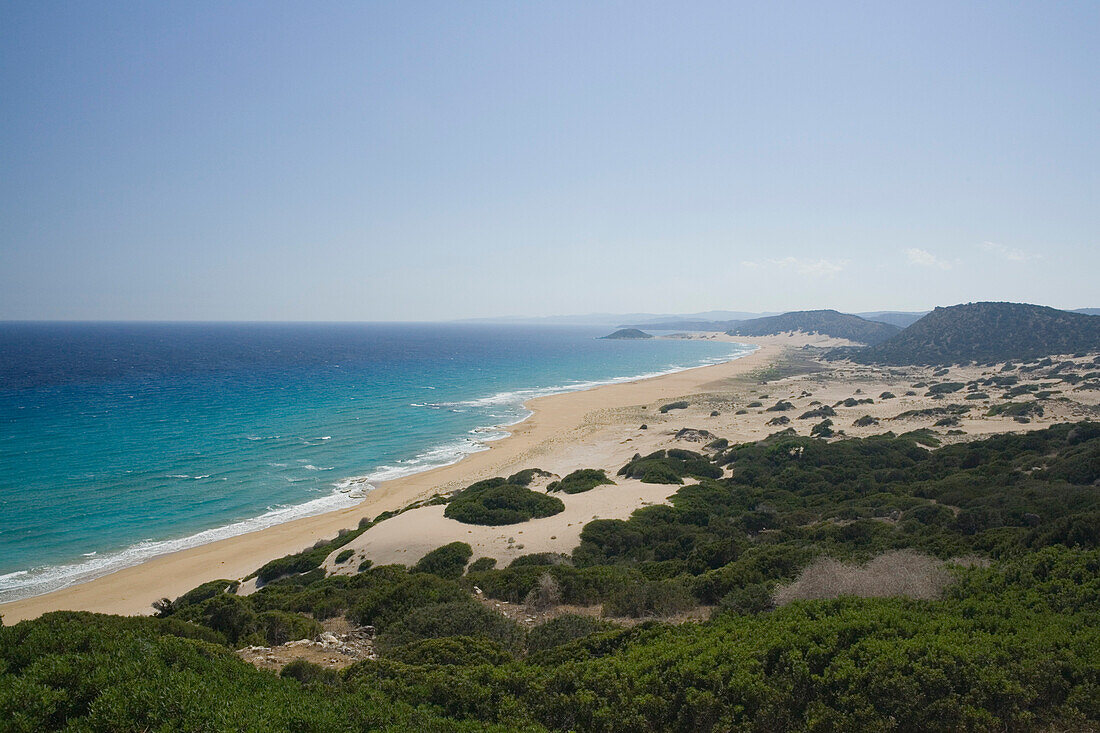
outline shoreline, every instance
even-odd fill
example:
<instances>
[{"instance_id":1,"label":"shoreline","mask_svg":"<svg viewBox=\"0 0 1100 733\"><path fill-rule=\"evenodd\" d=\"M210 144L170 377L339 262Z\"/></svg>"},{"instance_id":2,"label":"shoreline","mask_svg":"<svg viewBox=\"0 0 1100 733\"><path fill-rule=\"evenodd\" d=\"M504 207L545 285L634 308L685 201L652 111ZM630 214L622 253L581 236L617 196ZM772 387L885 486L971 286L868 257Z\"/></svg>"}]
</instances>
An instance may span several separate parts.
<instances>
[{"instance_id":1,"label":"shoreline","mask_svg":"<svg viewBox=\"0 0 1100 733\"><path fill-rule=\"evenodd\" d=\"M164 596L173 598L210 579L245 577L273 558L300 551L320 539L329 539L341 529L355 528L361 518L400 508L436 493L452 491L480 479L504 473L540 452L549 443L562 444L563 434L583 430L586 416L593 411L623 408L689 393L710 382L741 375L777 357L791 340L780 337L736 338L720 335L720 340L757 346L755 351L730 360L661 374L535 397L522 404L530 414L520 421L499 428L509 435L486 443L484 449L465 456L455 462L379 483L363 500L352 506L328 511L152 557L141 562L52 591L0 604L0 614L8 624L56 610L81 610L132 615L151 613L151 602Z\"/></svg>"}]
</instances>

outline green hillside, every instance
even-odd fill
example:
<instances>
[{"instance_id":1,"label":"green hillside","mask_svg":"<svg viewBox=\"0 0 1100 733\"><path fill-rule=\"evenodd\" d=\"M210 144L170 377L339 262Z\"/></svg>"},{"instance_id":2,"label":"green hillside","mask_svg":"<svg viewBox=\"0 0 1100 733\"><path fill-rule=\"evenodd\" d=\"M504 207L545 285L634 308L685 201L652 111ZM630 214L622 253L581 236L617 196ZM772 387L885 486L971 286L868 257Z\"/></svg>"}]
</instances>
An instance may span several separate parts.
<instances>
[{"instance_id":1,"label":"green hillside","mask_svg":"<svg viewBox=\"0 0 1100 733\"><path fill-rule=\"evenodd\" d=\"M913 364L949 364L975 361L982 363L1040 358L1054 354L1100 351L1100 317L1074 313L1036 305L998 302L981 302L946 307L939 307L890 339L872 347L847 353L860 362L898 365Z\"/></svg>"},{"instance_id":2,"label":"green hillside","mask_svg":"<svg viewBox=\"0 0 1100 733\"><path fill-rule=\"evenodd\" d=\"M727 333L730 335L741 336L764 336L793 331L821 334L865 344L876 344L884 341L899 332L899 328L891 324L868 320L854 315L841 313L834 310L815 310L790 312L775 316L765 317L734 323Z\"/></svg>"}]
</instances>

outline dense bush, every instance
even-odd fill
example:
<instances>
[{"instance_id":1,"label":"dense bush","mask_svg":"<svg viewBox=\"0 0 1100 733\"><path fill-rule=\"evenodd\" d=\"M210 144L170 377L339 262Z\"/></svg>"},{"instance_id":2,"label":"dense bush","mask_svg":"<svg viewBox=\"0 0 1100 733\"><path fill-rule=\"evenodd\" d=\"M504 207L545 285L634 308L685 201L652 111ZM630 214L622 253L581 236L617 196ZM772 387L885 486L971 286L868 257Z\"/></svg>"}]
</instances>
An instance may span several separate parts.
<instances>
[{"instance_id":1,"label":"dense bush","mask_svg":"<svg viewBox=\"0 0 1100 733\"><path fill-rule=\"evenodd\" d=\"M513 659L513 653L501 644L483 636L469 636L458 635L433 638L426 638L389 649L386 654L388 658L411 665L452 665L456 666L501 665Z\"/></svg>"},{"instance_id":2,"label":"dense bush","mask_svg":"<svg viewBox=\"0 0 1100 733\"><path fill-rule=\"evenodd\" d=\"M837 414L833 408L826 405L805 412L798 417L798 419L823 418L834 416Z\"/></svg>"},{"instance_id":3,"label":"dense bush","mask_svg":"<svg viewBox=\"0 0 1100 733\"><path fill-rule=\"evenodd\" d=\"M297 613L293 613L277 610L267 610L256 615L256 624L259 633L270 646L280 645L293 640L314 638L323 631L321 624L315 620Z\"/></svg>"},{"instance_id":4,"label":"dense bush","mask_svg":"<svg viewBox=\"0 0 1100 733\"><path fill-rule=\"evenodd\" d=\"M407 616L413 609L429 605L469 600L469 594L457 583L426 573L405 575L396 573L391 582L378 582L349 609L347 616L354 623L361 625L372 625L380 630Z\"/></svg>"},{"instance_id":5,"label":"dense bush","mask_svg":"<svg viewBox=\"0 0 1100 733\"><path fill-rule=\"evenodd\" d=\"M522 470L512 475L507 478L507 483L523 486L528 486L533 482L535 478L544 478L552 476L551 472L536 468L532 468Z\"/></svg>"},{"instance_id":6,"label":"dense bush","mask_svg":"<svg viewBox=\"0 0 1100 733\"><path fill-rule=\"evenodd\" d=\"M537 492L516 484L508 483L506 479L490 479L472 485L455 495L448 504L444 512L445 516L467 524L496 525L514 524L536 518L551 516L564 510L564 505L560 499Z\"/></svg>"},{"instance_id":7,"label":"dense bush","mask_svg":"<svg viewBox=\"0 0 1100 733\"><path fill-rule=\"evenodd\" d=\"M5 730L30 732L72 730L121 731L345 731L386 728L396 730L481 731L493 726L487 722L449 720L429 709L369 690L322 692L312 684L303 685L291 677L297 675L309 682L331 680L336 675L295 665L285 679L254 668L229 650L203 640L213 632L172 619L124 618L82 613L56 613L0 630L0 726Z\"/></svg>"},{"instance_id":8,"label":"dense bush","mask_svg":"<svg viewBox=\"0 0 1100 733\"><path fill-rule=\"evenodd\" d=\"M994 405L987 411L986 416L1026 417L1031 415L1040 416L1044 415L1044 408L1037 402L1008 402Z\"/></svg>"},{"instance_id":9,"label":"dense bush","mask_svg":"<svg viewBox=\"0 0 1100 733\"><path fill-rule=\"evenodd\" d=\"M477 573L493 569L496 565L498 561L494 558L486 557L481 557L472 562L467 569L467 573Z\"/></svg>"},{"instance_id":10,"label":"dense bush","mask_svg":"<svg viewBox=\"0 0 1100 733\"><path fill-rule=\"evenodd\" d=\"M336 685L339 681L339 674L334 670L325 668L317 664L301 659L296 659L287 664L280 672L280 677L293 679L303 684L319 683L329 685Z\"/></svg>"},{"instance_id":11,"label":"dense bush","mask_svg":"<svg viewBox=\"0 0 1100 733\"><path fill-rule=\"evenodd\" d=\"M630 461L617 472L619 476L638 479L645 483L666 484L682 484L685 477L704 478L716 478L722 475L722 471L706 457L696 452L680 449L658 450L646 456L635 455Z\"/></svg>"},{"instance_id":12,"label":"dense bush","mask_svg":"<svg viewBox=\"0 0 1100 733\"><path fill-rule=\"evenodd\" d=\"M234 586L221 580L180 597L165 618L130 618L64 613L0 628L0 720L11 730L493 730L930 730L1092 730L1100 723L1100 667L1095 663L1100 631L1100 424L1082 423L925 449L923 432L827 442L782 432L756 442L722 447L709 463L731 474L678 488L669 505L645 506L626 520L597 520L586 524L572 559L536 554L503 569L480 567L456 581L391 565L327 578L319 569L274 580L247 597L225 592ZM252 668L225 647L314 632L317 618L346 612L351 623L376 625L382 659L360 662L339 675L304 663L287 666L284 679ZM710 621L675 626L651 621L619 629L587 617L566 616L535 627L529 634L473 597L475 584L488 597L521 603L546 575L553 579L565 604L604 605L606 612L661 617L701 604L718 605ZM796 600L773 609L771 590L801 588L802 597L842 593L909 594L924 570L945 570L939 561L969 555L985 560L969 566L951 565L926 600L894 597Z\"/></svg>"},{"instance_id":13,"label":"dense bush","mask_svg":"<svg viewBox=\"0 0 1100 733\"><path fill-rule=\"evenodd\" d=\"M454 580L461 577L472 554L472 549L469 544L462 542L452 542L429 552L414 565L410 572L417 572L430 573L446 579Z\"/></svg>"},{"instance_id":14,"label":"dense bush","mask_svg":"<svg viewBox=\"0 0 1100 733\"><path fill-rule=\"evenodd\" d=\"M681 409L687 409L690 403L686 401L677 401L663 405L659 408L659 412L666 413L672 410Z\"/></svg>"},{"instance_id":15,"label":"dense bush","mask_svg":"<svg viewBox=\"0 0 1100 733\"><path fill-rule=\"evenodd\" d=\"M547 491L552 492L560 491L569 494L573 494L585 492L600 485L614 484L602 469L579 469L568 474L559 481L552 482L547 487Z\"/></svg>"},{"instance_id":16,"label":"dense bush","mask_svg":"<svg viewBox=\"0 0 1100 733\"><path fill-rule=\"evenodd\" d=\"M680 581L648 581L648 582L623 586L609 596L603 606L603 615L610 616L642 617L647 616L670 616L696 606L696 602L688 585Z\"/></svg>"},{"instance_id":17,"label":"dense bush","mask_svg":"<svg viewBox=\"0 0 1100 733\"><path fill-rule=\"evenodd\" d=\"M375 638L375 648L384 654L397 647L421 640L458 636L483 637L510 649L519 649L524 637L523 629L513 621L472 601L468 596L462 600L421 606L411 609L403 616L387 625L385 630Z\"/></svg>"},{"instance_id":18,"label":"dense bush","mask_svg":"<svg viewBox=\"0 0 1100 733\"><path fill-rule=\"evenodd\" d=\"M590 616L571 614L566 614L545 622L531 629L528 634L526 644L527 650L531 653L548 650L591 635L614 629L615 625L605 620Z\"/></svg>"}]
</instances>

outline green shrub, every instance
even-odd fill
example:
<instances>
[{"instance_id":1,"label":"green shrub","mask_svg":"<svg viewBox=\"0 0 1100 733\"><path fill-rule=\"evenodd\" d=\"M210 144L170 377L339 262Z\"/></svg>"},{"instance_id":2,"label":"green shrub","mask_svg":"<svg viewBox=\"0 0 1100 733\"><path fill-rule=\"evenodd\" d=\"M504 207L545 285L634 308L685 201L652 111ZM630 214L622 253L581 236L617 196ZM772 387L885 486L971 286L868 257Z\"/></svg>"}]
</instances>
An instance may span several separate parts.
<instances>
[{"instance_id":1,"label":"green shrub","mask_svg":"<svg viewBox=\"0 0 1100 733\"><path fill-rule=\"evenodd\" d=\"M795 409L794 405L790 402L785 400L778 400L777 403L768 408L764 411L786 411Z\"/></svg>"},{"instance_id":2,"label":"green shrub","mask_svg":"<svg viewBox=\"0 0 1100 733\"><path fill-rule=\"evenodd\" d=\"M392 623L407 616L413 609L433 604L461 601L470 602L470 596L463 588L453 581L443 579L428 573L406 574L402 573L391 580L379 582L368 589L349 611L347 615L350 621L360 626L371 625L382 630ZM375 568L370 574L378 573L381 568Z\"/></svg>"},{"instance_id":3,"label":"green shrub","mask_svg":"<svg viewBox=\"0 0 1100 733\"><path fill-rule=\"evenodd\" d=\"M456 580L462 576L467 563L472 555L472 549L469 544L462 542L452 542L429 552L414 565L410 572L415 573L430 573L446 579Z\"/></svg>"},{"instance_id":4,"label":"green shrub","mask_svg":"<svg viewBox=\"0 0 1100 733\"><path fill-rule=\"evenodd\" d=\"M421 640L457 636L482 637L496 642L509 649L520 649L524 636L523 629L513 621L498 613L490 610L467 598L463 600L421 606L411 609L401 618L388 625L375 639L375 646L382 655L399 646Z\"/></svg>"},{"instance_id":5,"label":"green shrub","mask_svg":"<svg viewBox=\"0 0 1100 733\"><path fill-rule=\"evenodd\" d=\"M334 562L337 564L341 564L345 562L351 558L354 554L354 550L350 549L347 549L342 551L335 557Z\"/></svg>"},{"instance_id":6,"label":"green shrub","mask_svg":"<svg viewBox=\"0 0 1100 733\"><path fill-rule=\"evenodd\" d=\"M672 581L652 581L621 587L607 598L603 607L603 615L608 616L644 617L649 616L670 616L694 607L697 603L688 586L679 580Z\"/></svg>"},{"instance_id":7,"label":"green shrub","mask_svg":"<svg viewBox=\"0 0 1100 733\"><path fill-rule=\"evenodd\" d=\"M494 558L486 557L482 557L473 561L467 568L467 573L478 573L493 569L496 565L498 561Z\"/></svg>"},{"instance_id":8,"label":"green shrub","mask_svg":"<svg viewBox=\"0 0 1100 733\"><path fill-rule=\"evenodd\" d=\"M325 668L317 664L301 659L296 659L287 664L280 672L280 677L296 680L303 684L318 683L333 686L339 683L339 674L334 670Z\"/></svg>"},{"instance_id":9,"label":"green shrub","mask_svg":"<svg viewBox=\"0 0 1100 733\"><path fill-rule=\"evenodd\" d=\"M532 468L522 470L508 477L507 483L522 486L529 486L535 478L544 478L553 475L549 472L536 468Z\"/></svg>"},{"instance_id":10,"label":"green shrub","mask_svg":"<svg viewBox=\"0 0 1100 733\"><path fill-rule=\"evenodd\" d=\"M991 406L985 415L990 417L997 416L1020 417L1024 417L1032 415L1041 416L1044 414L1044 408L1038 402L1008 402Z\"/></svg>"},{"instance_id":11,"label":"green shrub","mask_svg":"<svg viewBox=\"0 0 1100 733\"><path fill-rule=\"evenodd\" d=\"M550 552L544 552L540 553L534 553L518 556L509 563L509 568L528 566L551 566L563 564L571 564L571 558L567 555Z\"/></svg>"},{"instance_id":12,"label":"green shrub","mask_svg":"<svg viewBox=\"0 0 1100 733\"><path fill-rule=\"evenodd\" d=\"M690 403L686 401L677 401L663 405L659 408L659 412L666 413L672 410L683 409L687 409L690 405Z\"/></svg>"},{"instance_id":13,"label":"green shrub","mask_svg":"<svg viewBox=\"0 0 1100 733\"><path fill-rule=\"evenodd\" d=\"M447 665L454 666L501 665L513 659L513 655L500 643L478 636L448 636L441 638L429 638L394 647L387 652L388 658L412 665Z\"/></svg>"},{"instance_id":14,"label":"green shrub","mask_svg":"<svg viewBox=\"0 0 1100 733\"><path fill-rule=\"evenodd\" d=\"M727 612L739 614L754 614L763 612L773 608L772 591L768 583L754 583L731 591L723 597L719 605L718 612Z\"/></svg>"},{"instance_id":15,"label":"green shrub","mask_svg":"<svg viewBox=\"0 0 1100 733\"><path fill-rule=\"evenodd\" d=\"M223 593L209 598L201 603L189 606L177 612L177 617L198 623L224 635L230 644L235 644L258 630L257 616L248 599L233 595Z\"/></svg>"},{"instance_id":16,"label":"green shrub","mask_svg":"<svg viewBox=\"0 0 1100 733\"><path fill-rule=\"evenodd\" d=\"M658 450L644 457L637 455L617 472L619 476L638 479L645 483L666 484L682 484L684 477L707 478L719 478L722 474L721 469L712 463L707 457L695 452L681 449Z\"/></svg>"},{"instance_id":17,"label":"green shrub","mask_svg":"<svg viewBox=\"0 0 1100 733\"><path fill-rule=\"evenodd\" d=\"M503 479L491 479L473 485L455 495L445 510L445 516L467 524L496 525L514 524L537 518L551 516L565 510L561 500L514 484L509 484Z\"/></svg>"},{"instance_id":18,"label":"green shrub","mask_svg":"<svg viewBox=\"0 0 1100 733\"><path fill-rule=\"evenodd\" d=\"M529 653L543 651L560 646L584 637L594 634L615 629L615 625L605 620L590 616L571 614L566 614L545 622L533 628L528 632L526 644Z\"/></svg>"},{"instance_id":19,"label":"green shrub","mask_svg":"<svg viewBox=\"0 0 1100 733\"><path fill-rule=\"evenodd\" d=\"M560 480L550 483L547 487L547 491L554 492L561 491L567 494L573 494L585 492L600 485L614 484L602 469L580 469L570 473Z\"/></svg>"},{"instance_id":20,"label":"green shrub","mask_svg":"<svg viewBox=\"0 0 1100 733\"><path fill-rule=\"evenodd\" d=\"M930 386L926 394L927 396L931 396L941 394L947 394L959 391L966 385L960 382L945 382Z\"/></svg>"},{"instance_id":21,"label":"green shrub","mask_svg":"<svg viewBox=\"0 0 1100 733\"><path fill-rule=\"evenodd\" d=\"M223 593L235 593L239 585L239 581L232 581L224 579L219 579L204 583L178 597L175 601L165 603L161 601L153 606L158 609L158 616L167 616L187 607L196 605L210 598Z\"/></svg>"},{"instance_id":22,"label":"green shrub","mask_svg":"<svg viewBox=\"0 0 1100 733\"><path fill-rule=\"evenodd\" d=\"M300 639L308 639L318 636L323 630L320 623L299 613L290 613L278 610L268 610L257 614L256 623L259 632L264 638L269 646L281 645L289 641Z\"/></svg>"},{"instance_id":23,"label":"green shrub","mask_svg":"<svg viewBox=\"0 0 1100 733\"><path fill-rule=\"evenodd\" d=\"M832 429L833 422L827 418L826 419L816 424L811 428L810 435L813 437L828 438L836 434Z\"/></svg>"},{"instance_id":24,"label":"green shrub","mask_svg":"<svg viewBox=\"0 0 1100 733\"><path fill-rule=\"evenodd\" d=\"M823 418L834 416L838 413L831 407L825 405L814 409L807 411L800 415L798 419Z\"/></svg>"}]
</instances>

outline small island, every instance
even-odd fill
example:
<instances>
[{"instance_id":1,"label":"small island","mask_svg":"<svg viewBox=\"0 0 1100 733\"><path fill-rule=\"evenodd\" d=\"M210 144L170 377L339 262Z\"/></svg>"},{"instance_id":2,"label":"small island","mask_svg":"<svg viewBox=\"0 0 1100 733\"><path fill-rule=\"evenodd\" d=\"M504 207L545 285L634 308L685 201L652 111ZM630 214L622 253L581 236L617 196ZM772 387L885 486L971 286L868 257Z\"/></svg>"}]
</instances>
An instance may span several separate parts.
<instances>
[{"instance_id":1,"label":"small island","mask_svg":"<svg viewBox=\"0 0 1100 733\"><path fill-rule=\"evenodd\" d=\"M622 328L606 336L599 338L604 339L649 339L654 338L652 335L635 328Z\"/></svg>"}]
</instances>

